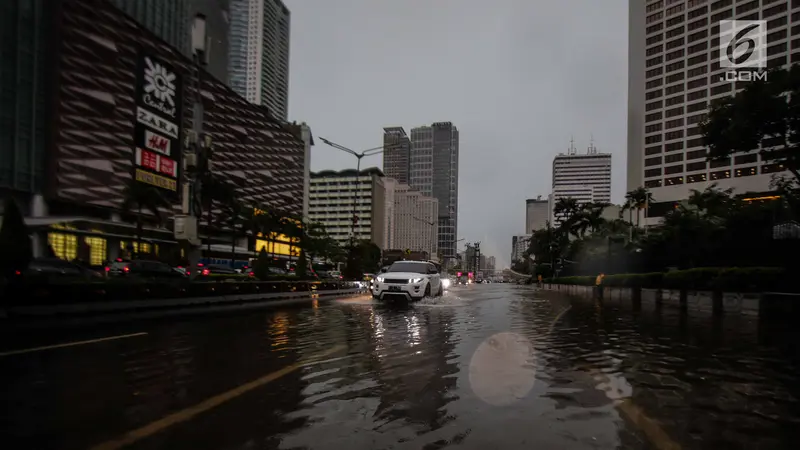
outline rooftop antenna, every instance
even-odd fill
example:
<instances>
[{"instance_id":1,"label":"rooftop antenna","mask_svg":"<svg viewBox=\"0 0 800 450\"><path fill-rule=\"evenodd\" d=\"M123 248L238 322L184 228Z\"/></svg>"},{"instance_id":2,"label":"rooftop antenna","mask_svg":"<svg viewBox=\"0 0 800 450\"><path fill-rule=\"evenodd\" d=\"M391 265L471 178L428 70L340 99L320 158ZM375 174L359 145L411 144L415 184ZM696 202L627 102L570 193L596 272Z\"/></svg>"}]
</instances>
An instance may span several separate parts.
<instances>
[{"instance_id":1,"label":"rooftop antenna","mask_svg":"<svg viewBox=\"0 0 800 450\"><path fill-rule=\"evenodd\" d=\"M590 138L590 144L588 148L587 154L592 155L598 154L596 148L593 143L593 133Z\"/></svg>"},{"instance_id":2,"label":"rooftop antenna","mask_svg":"<svg viewBox=\"0 0 800 450\"><path fill-rule=\"evenodd\" d=\"M576 154L576 150L574 146L574 141L573 136L571 136L570 143L570 147L568 151L569 156L570 155L574 155Z\"/></svg>"}]
</instances>

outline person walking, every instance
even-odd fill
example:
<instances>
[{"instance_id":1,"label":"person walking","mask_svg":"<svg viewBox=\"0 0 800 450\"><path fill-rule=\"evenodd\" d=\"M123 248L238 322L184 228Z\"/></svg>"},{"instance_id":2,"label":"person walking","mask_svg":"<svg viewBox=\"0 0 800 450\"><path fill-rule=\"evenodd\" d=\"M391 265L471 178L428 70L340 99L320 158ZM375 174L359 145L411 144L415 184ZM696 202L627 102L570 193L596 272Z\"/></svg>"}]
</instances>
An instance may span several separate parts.
<instances>
[{"instance_id":1,"label":"person walking","mask_svg":"<svg viewBox=\"0 0 800 450\"><path fill-rule=\"evenodd\" d=\"M605 275L601 272L596 278L595 282L595 286L596 298L600 300L604 299L603 298L603 285L602 285Z\"/></svg>"}]
</instances>

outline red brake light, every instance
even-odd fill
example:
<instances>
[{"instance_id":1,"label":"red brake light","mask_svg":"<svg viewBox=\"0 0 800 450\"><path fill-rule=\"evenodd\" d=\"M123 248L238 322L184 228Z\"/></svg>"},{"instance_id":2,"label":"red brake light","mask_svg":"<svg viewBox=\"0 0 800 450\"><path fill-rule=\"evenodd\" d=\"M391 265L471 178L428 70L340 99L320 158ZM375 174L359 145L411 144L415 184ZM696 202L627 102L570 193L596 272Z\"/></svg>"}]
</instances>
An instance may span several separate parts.
<instances>
[{"instance_id":1,"label":"red brake light","mask_svg":"<svg viewBox=\"0 0 800 450\"><path fill-rule=\"evenodd\" d=\"M109 272L110 271L110 267L107 266L104 268L105 272Z\"/></svg>"},{"instance_id":2,"label":"red brake light","mask_svg":"<svg viewBox=\"0 0 800 450\"><path fill-rule=\"evenodd\" d=\"M202 275L205 276L209 275L210 273L211 272L207 269L203 269L202 271Z\"/></svg>"},{"instance_id":3,"label":"red brake light","mask_svg":"<svg viewBox=\"0 0 800 450\"><path fill-rule=\"evenodd\" d=\"M15 275L21 275L21 271L17 270L15 271Z\"/></svg>"},{"instance_id":4,"label":"red brake light","mask_svg":"<svg viewBox=\"0 0 800 450\"><path fill-rule=\"evenodd\" d=\"M130 270L129 266L125 266L123 269L124 272L129 272Z\"/></svg>"},{"instance_id":5,"label":"red brake light","mask_svg":"<svg viewBox=\"0 0 800 450\"><path fill-rule=\"evenodd\" d=\"M118 262L122 262L122 259L120 258L116 258L116 260L114 261Z\"/></svg>"},{"instance_id":6,"label":"red brake light","mask_svg":"<svg viewBox=\"0 0 800 450\"><path fill-rule=\"evenodd\" d=\"M252 277L253 275L254 277L254 271L253 273L252 271L247 274Z\"/></svg>"},{"instance_id":7,"label":"red brake light","mask_svg":"<svg viewBox=\"0 0 800 450\"><path fill-rule=\"evenodd\" d=\"M204 267L204 264L202 263L198 263L197 266L200 267Z\"/></svg>"}]
</instances>

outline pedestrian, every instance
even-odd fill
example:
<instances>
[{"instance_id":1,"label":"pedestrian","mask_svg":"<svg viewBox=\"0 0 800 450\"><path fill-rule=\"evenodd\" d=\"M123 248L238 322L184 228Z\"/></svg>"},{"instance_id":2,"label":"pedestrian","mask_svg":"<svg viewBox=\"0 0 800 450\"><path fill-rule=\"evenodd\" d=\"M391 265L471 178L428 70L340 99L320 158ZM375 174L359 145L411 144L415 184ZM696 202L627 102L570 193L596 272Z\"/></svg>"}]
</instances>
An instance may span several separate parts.
<instances>
[{"instance_id":1,"label":"pedestrian","mask_svg":"<svg viewBox=\"0 0 800 450\"><path fill-rule=\"evenodd\" d=\"M540 274L538 274L537 278L538 282L538 286L539 288L543 288L543 276Z\"/></svg>"},{"instance_id":2,"label":"pedestrian","mask_svg":"<svg viewBox=\"0 0 800 450\"><path fill-rule=\"evenodd\" d=\"M604 299L603 298L603 285L602 285L605 275L601 272L596 278L595 282L595 286L596 298L600 300Z\"/></svg>"}]
</instances>

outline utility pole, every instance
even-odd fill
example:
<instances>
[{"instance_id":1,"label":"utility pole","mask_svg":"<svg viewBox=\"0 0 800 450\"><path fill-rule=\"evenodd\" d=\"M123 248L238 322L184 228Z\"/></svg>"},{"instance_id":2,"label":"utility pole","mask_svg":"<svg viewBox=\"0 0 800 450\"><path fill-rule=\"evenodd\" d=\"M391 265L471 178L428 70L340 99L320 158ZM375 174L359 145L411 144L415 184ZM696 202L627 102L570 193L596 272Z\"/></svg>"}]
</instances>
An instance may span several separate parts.
<instances>
[{"instance_id":1,"label":"utility pole","mask_svg":"<svg viewBox=\"0 0 800 450\"><path fill-rule=\"evenodd\" d=\"M198 238L198 219L202 212L200 195L202 178L203 174L211 170L210 163L212 148L211 136L203 136L203 127L204 113L202 101L202 85L201 72L208 63L206 49L207 38L205 16L201 14L196 14L192 28L192 47L193 51L192 80L192 129L185 133L183 153L183 173L181 215L175 218L174 231L176 238L185 243L186 257L194 277L201 254L200 240Z\"/></svg>"}]
</instances>

